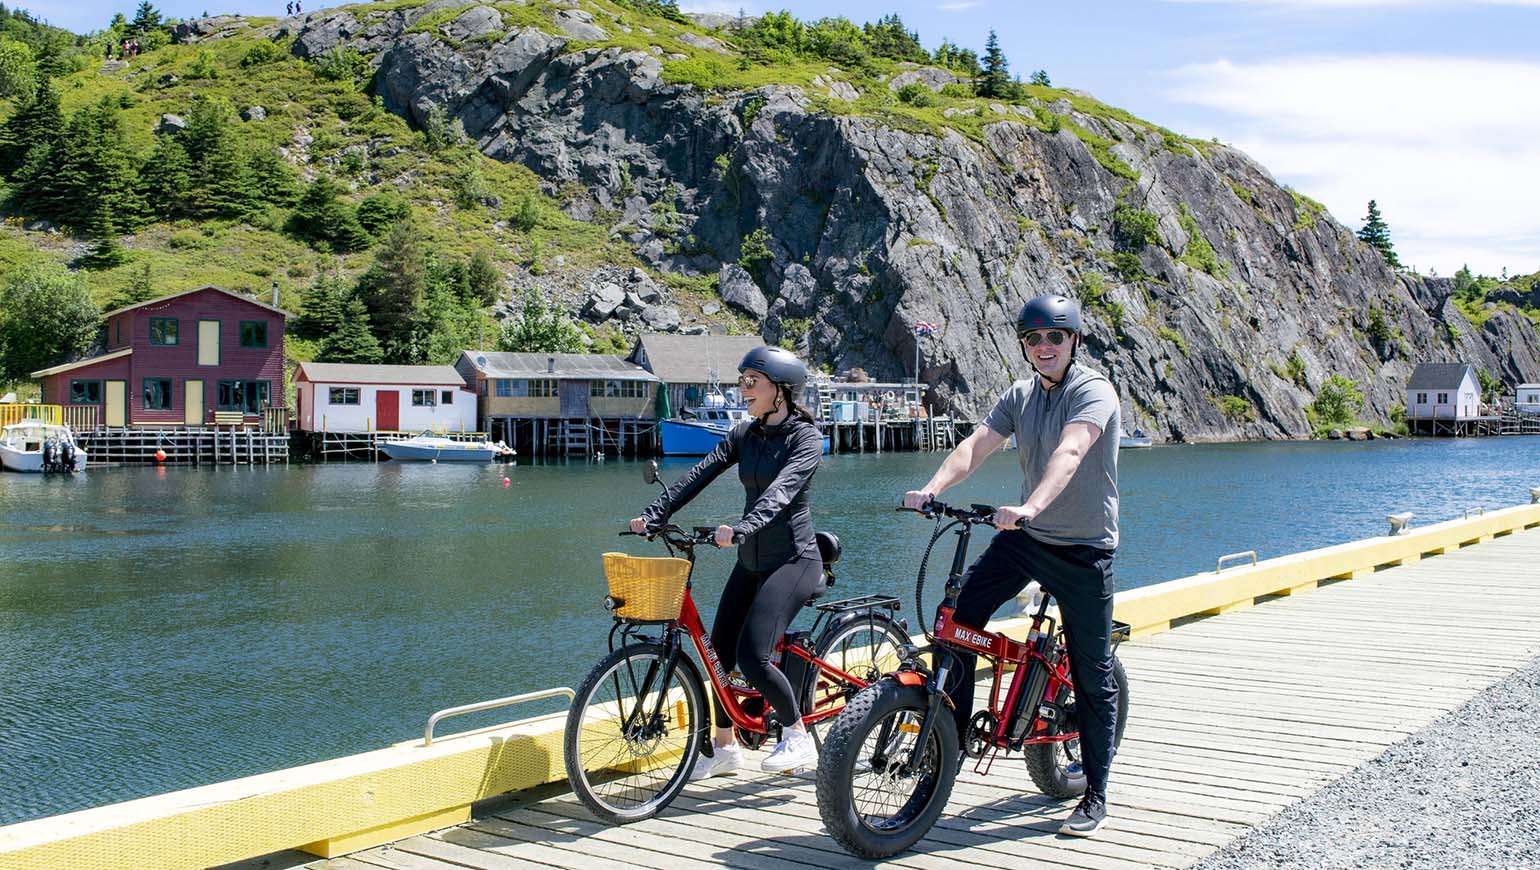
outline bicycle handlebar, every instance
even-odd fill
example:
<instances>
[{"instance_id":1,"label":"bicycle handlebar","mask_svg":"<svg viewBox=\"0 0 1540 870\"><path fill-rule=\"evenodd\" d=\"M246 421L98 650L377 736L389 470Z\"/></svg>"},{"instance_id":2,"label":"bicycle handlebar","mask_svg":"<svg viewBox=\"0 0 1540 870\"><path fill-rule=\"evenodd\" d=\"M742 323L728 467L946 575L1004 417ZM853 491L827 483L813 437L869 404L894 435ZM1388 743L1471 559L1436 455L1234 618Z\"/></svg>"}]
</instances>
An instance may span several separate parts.
<instances>
[{"instance_id":1,"label":"bicycle handlebar","mask_svg":"<svg viewBox=\"0 0 1540 870\"><path fill-rule=\"evenodd\" d=\"M650 541L662 536L667 543L689 550L696 546L709 544L715 547L715 527L693 527L693 531L688 532L680 526L668 524L663 526L654 527L643 533L638 533L627 530L619 532L619 536L634 536L643 537ZM733 534L733 544L741 544L745 538L743 534Z\"/></svg>"},{"instance_id":2,"label":"bicycle handlebar","mask_svg":"<svg viewBox=\"0 0 1540 870\"><path fill-rule=\"evenodd\" d=\"M923 508L913 509L900 506L896 510L900 512L910 512L919 514L928 519L944 516L969 524L984 524L993 525L996 512L994 505L974 504L967 508L960 508L951 506L938 500L932 499ZM1016 528L1025 528L1025 520L1018 520Z\"/></svg>"}]
</instances>

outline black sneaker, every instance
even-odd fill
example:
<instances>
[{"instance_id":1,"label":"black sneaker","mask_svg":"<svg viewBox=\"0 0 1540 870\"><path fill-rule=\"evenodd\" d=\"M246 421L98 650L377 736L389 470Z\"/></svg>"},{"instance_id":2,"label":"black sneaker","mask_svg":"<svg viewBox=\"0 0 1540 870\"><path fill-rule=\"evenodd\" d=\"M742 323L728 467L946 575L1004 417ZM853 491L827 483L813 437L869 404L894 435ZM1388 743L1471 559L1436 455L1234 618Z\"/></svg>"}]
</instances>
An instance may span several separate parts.
<instances>
[{"instance_id":1,"label":"black sneaker","mask_svg":"<svg viewBox=\"0 0 1540 870\"><path fill-rule=\"evenodd\" d=\"M1084 837L1093 836L1106 822L1106 809L1105 798L1087 793L1070 817L1061 826L1058 833L1069 836Z\"/></svg>"}]
</instances>

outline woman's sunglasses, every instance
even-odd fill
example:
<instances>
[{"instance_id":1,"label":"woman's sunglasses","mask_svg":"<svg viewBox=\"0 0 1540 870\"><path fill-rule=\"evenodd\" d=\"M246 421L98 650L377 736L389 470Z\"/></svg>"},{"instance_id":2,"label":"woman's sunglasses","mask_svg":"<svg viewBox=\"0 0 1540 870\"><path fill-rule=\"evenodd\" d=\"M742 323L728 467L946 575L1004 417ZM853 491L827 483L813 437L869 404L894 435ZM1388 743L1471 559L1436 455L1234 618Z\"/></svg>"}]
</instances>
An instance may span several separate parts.
<instances>
[{"instance_id":1,"label":"woman's sunglasses","mask_svg":"<svg viewBox=\"0 0 1540 870\"><path fill-rule=\"evenodd\" d=\"M1055 346L1062 345L1066 339L1066 333L1056 330L1052 330L1044 332L1030 332L1023 339L1027 346L1031 347L1035 347L1042 343L1045 338L1051 344Z\"/></svg>"},{"instance_id":2,"label":"woman's sunglasses","mask_svg":"<svg viewBox=\"0 0 1540 870\"><path fill-rule=\"evenodd\" d=\"M760 379L757 375L740 375L737 381L737 387L744 389L752 389L756 387Z\"/></svg>"}]
</instances>

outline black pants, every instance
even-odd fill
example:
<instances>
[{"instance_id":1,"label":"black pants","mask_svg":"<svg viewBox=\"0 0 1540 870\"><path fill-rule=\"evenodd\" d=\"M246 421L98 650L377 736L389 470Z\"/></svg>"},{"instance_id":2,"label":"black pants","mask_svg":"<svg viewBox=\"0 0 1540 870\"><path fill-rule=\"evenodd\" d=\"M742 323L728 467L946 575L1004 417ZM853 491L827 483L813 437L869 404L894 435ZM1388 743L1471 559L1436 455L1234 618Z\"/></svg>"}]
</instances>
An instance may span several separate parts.
<instances>
[{"instance_id":1,"label":"black pants","mask_svg":"<svg viewBox=\"0 0 1540 870\"><path fill-rule=\"evenodd\" d=\"M817 554L792 560L769 572L750 571L740 564L736 564L722 593L711 632L711 641L725 670L738 669L752 687L759 691L784 726L799 722L802 714L789 682L773 661L776 647L798 612L822 584L822 564ZM713 692L716 727L729 728L733 723Z\"/></svg>"},{"instance_id":2,"label":"black pants","mask_svg":"<svg viewBox=\"0 0 1540 870\"><path fill-rule=\"evenodd\" d=\"M1111 551L1085 546L1056 546L1037 541L1021 530L998 533L978 560L967 570L953 619L969 627L983 628L992 614L1034 579L1056 600L1067 643L1079 722L1081 755L1089 790L1104 797L1114 749L1118 689L1114 681L1110 640L1114 589ZM957 673L948 679L947 692L953 703L960 736L964 733L973 708L976 655L960 654Z\"/></svg>"}]
</instances>

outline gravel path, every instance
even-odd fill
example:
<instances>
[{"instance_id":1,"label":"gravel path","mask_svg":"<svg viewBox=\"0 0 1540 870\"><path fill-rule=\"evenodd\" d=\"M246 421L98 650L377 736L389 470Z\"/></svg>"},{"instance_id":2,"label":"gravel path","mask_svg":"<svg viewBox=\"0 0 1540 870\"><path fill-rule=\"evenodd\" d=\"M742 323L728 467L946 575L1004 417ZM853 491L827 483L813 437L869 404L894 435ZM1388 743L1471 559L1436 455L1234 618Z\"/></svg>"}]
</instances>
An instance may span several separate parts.
<instances>
[{"instance_id":1,"label":"gravel path","mask_svg":"<svg viewBox=\"0 0 1540 870\"><path fill-rule=\"evenodd\" d=\"M1536 658L1467 703L1318 793L1289 808L1196 865L1200 870L1232 870L1236 868L1533 868L1540 867L1540 658Z\"/></svg>"}]
</instances>

